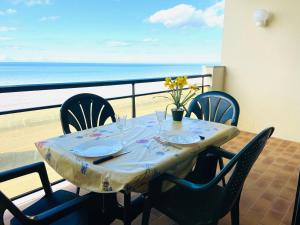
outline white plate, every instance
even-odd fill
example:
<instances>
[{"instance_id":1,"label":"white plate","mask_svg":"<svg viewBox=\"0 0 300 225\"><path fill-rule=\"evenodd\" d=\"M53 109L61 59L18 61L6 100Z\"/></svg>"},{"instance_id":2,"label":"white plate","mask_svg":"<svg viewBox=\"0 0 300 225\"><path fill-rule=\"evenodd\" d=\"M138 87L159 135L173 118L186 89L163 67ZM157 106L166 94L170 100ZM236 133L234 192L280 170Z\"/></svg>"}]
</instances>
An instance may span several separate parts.
<instances>
[{"instance_id":1,"label":"white plate","mask_svg":"<svg viewBox=\"0 0 300 225\"><path fill-rule=\"evenodd\" d=\"M192 134L164 134L161 136L161 140L167 142L174 144L178 144L185 145L194 144L200 141L201 141L200 137L196 135Z\"/></svg>"},{"instance_id":2,"label":"white plate","mask_svg":"<svg viewBox=\"0 0 300 225\"><path fill-rule=\"evenodd\" d=\"M117 153L121 151L122 149L122 145L120 141L116 140L102 139L104 140L98 139L100 140L95 140L84 143L79 145L72 149L73 150L72 152L77 155L83 157L103 157L112 155Z\"/></svg>"}]
</instances>

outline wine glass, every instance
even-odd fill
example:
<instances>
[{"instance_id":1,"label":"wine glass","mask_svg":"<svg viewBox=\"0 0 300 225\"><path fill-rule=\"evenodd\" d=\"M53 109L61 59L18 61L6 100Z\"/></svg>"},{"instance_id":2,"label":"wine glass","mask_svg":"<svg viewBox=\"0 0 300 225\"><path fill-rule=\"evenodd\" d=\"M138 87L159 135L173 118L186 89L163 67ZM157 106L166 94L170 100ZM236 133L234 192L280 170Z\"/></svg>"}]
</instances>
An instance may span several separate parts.
<instances>
[{"instance_id":1,"label":"wine glass","mask_svg":"<svg viewBox=\"0 0 300 225\"><path fill-rule=\"evenodd\" d=\"M165 115L165 111L156 111L156 115L159 126L159 134L161 133L162 129L163 122L166 118Z\"/></svg>"},{"instance_id":2,"label":"wine glass","mask_svg":"<svg viewBox=\"0 0 300 225\"><path fill-rule=\"evenodd\" d=\"M126 126L126 122L127 116L125 115L116 115L116 125L120 132L121 136L121 140L123 147L124 145L124 136L123 134Z\"/></svg>"}]
</instances>

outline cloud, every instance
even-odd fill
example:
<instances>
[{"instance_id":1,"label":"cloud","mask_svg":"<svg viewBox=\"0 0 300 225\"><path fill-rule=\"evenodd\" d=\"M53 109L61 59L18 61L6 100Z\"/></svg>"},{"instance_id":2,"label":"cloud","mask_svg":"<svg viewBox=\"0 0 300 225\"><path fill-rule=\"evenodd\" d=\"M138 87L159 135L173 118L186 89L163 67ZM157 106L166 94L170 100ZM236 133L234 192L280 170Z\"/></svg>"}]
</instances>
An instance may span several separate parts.
<instances>
[{"instance_id":1,"label":"cloud","mask_svg":"<svg viewBox=\"0 0 300 225\"><path fill-rule=\"evenodd\" d=\"M145 39L133 40L111 40L106 42L105 45L107 47L114 48L118 48L132 46L144 46L150 44L152 44L158 42L158 39L154 38L143 38Z\"/></svg>"},{"instance_id":2,"label":"cloud","mask_svg":"<svg viewBox=\"0 0 300 225\"><path fill-rule=\"evenodd\" d=\"M10 37L1 37L0 35L0 41L10 41L14 39Z\"/></svg>"},{"instance_id":3,"label":"cloud","mask_svg":"<svg viewBox=\"0 0 300 225\"><path fill-rule=\"evenodd\" d=\"M47 16L49 17L44 17L40 18L41 23L42 22L51 21L55 21L61 18L59 17L61 16Z\"/></svg>"},{"instance_id":4,"label":"cloud","mask_svg":"<svg viewBox=\"0 0 300 225\"><path fill-rule=\"evenodd\" d=\"M4 10L0 10L0 16L7 15L15 14L17 11L14 9L8 8L10 9Z\"/></svg>"},{"instance_id":5,"label":"cloud","mask_svg":"<svg viewBox=\"0 0 300 225\"><path fill-rule=\"evenodd\" d=\"M5 61L7 58L8 57L4 54L0 54L0 61Z\"/></svg>"},{"instance_id":6,"label":"cloud","mask_svg":"<svg viewBox=\"0 0 300 225\"><path fill-rule=\"evenodd\" d=\"M145 38L144 37L143 42L147 43L151 43L158 42L158 39L154 38Z\"/></svg>"},{"instance_id":7,"label":"cloud","mask_svg":"<svg viewBox=\"0 0 300 225\"><path fill-rule=\"evenodd\" d=\"M14 4L20 4L22 3L28 6L44 5L48 5L52 3L52 0L12 0L10 1Z\"/></svg>"},{"instance_id":8,"label":"cloud","mask_svg":"<svg viewBox=\"0 0 300 225\"><path fill-rule=\"evenodd\" d=\"M14 31L17 29L14 27L0 26L0 32L5 32Z\"/></svg>"},{"instance_id":9,"label":"cloud","mask_svg":"<svg viewBox=\"0 0 300 225\"><path fill-rule=\"evenodd\" d=\"M108 41L106 44L106 46L114 48L121 47L125 47L130 45L130 44L129 42L121 41Z\"/></svg>"},{"instance_id":10,"label":"cloud","mask_svg":"<svg viewBox=\"0 0 300 225\"><path fill-rule=\"evenodd\" d=\"M223 27L224 13L224 0L221 0L213 5L208 7L204 9L196 9L194 6L186 4L180 4L168 9L158 11L149 17L147 21L151 23L160 23L169 28L176 27L198 26L219 27Z\"/></svg>"}]
</instances>

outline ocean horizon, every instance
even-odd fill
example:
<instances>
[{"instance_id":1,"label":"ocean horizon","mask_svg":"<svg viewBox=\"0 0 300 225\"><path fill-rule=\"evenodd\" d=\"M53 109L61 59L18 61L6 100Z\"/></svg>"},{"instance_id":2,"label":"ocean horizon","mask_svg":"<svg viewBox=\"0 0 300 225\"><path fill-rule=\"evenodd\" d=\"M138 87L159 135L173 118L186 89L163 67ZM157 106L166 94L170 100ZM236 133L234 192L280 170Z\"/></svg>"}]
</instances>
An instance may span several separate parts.
<instances>
[{"instance_id":1,"label":"ocean horizon","mask_svg":"<svg viewBox=\"0 0 300 225\"><path fill-rule=\"evenodd\" d=\"M119 80L126 79L135 79L148 78L163 77L185 75L190 75L201 74L203 65L212 65L203 63L195 64L176 64L140 63L78 63L46 62L0 62L0 86L31 84L56 83L74 82L97 81Z\"/></svg>"}]
</instances>

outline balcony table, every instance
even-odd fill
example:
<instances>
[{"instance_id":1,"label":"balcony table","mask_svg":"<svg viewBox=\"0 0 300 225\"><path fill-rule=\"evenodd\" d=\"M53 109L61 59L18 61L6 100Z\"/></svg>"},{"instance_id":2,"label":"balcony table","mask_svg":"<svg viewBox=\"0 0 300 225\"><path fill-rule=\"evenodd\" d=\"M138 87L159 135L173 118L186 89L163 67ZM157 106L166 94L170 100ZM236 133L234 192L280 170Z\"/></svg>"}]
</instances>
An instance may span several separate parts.
<instances>
[{"instance_id":1,"label":"balcony table","mask_svg":"<svg viewBox=\"0 0 300 225\"><path fill-rule=\"evenodd\" d=\"M183 146L166 143L160 140L158 130L158 124L155 113L149 115L138 117L127 121L128 128L124 132L125 152L130 151L130 153L121 156L97 165L92 164L95 158L87 158L78 156L71 152L73 148L83 143L102 138L113 138L120 139L120 133L115 124L108 124L103 126L77 132L52 138L42 141L36 143L37 149L48 164L59 174L64 178L79 187L93 192L104 193L114 193L123 190L125 193L136 192L142 193L147 191L147 185L150 180L161 173L168 172L180 177L184 176L191 170L197 155L207 147L211 145L220 146L236 136L239 132L237 127L194 119L184 118L182 122L173 122L169 116L165 122L162 129L174 132L189 132L206 138L195 144Z\"/></svg>"}]
</instances>

